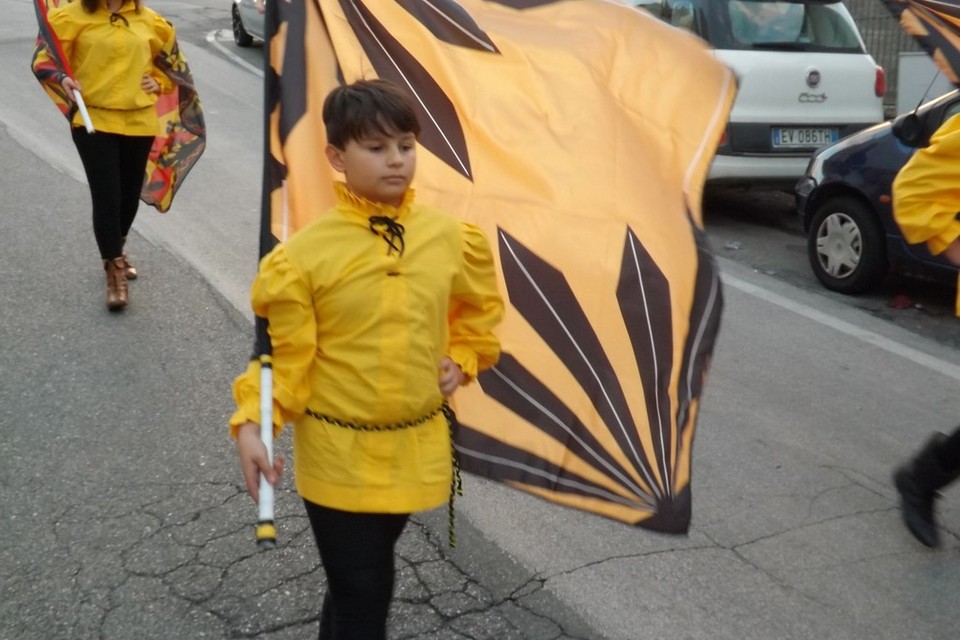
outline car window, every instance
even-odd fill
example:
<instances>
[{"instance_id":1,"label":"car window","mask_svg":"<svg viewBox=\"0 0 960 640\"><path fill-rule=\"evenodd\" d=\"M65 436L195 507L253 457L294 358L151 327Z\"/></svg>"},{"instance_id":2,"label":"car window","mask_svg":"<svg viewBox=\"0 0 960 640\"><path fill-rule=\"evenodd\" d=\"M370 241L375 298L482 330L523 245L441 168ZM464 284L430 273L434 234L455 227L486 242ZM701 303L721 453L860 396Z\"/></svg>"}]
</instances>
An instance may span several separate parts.
<instances>
[{"instance_id":1,"label":"car window","mask_svg":"<svg viewBox=\"0 0 960 640\"><path fill-rule=\"evenodd\" d=\"M945 122L955 115L960 114L960 100L952 104L945 109L942 118L942 122Z\"/></svg>"},{"instance_id":2,"label":"car window","mask_svg":"<svg viewBox=\"0 0 960 640\"><path fill-rule=\"evenodd\" d=\"M703 37L703 27L701 23L701 12L697 7L697 0L622 0L628 4L645 10L656 17L677 27L691 31Z\"/></svg>"},{"instance_id":3,"label":"car window","mask_svg":"<svg viewBox=\"0 0 960 640\"><path fill-rule=\"evenodd\" d=\"M726 2L709 3L717 9L725 4L725 15L715 17L730 25L730 48L741 49L773 49L836 52L862 52L861 45L854 26L842 11L840 3L810 3L762 0L730 0Z\"/></svg>"}]
</instances>

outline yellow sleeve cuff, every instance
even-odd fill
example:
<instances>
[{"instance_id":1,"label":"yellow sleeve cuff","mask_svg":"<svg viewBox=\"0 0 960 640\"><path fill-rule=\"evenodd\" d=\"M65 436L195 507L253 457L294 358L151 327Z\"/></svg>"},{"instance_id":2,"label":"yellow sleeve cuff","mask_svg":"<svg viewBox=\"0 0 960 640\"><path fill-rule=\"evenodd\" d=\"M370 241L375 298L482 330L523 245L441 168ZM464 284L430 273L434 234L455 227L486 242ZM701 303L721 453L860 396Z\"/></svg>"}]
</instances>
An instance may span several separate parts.
<instances>
[{"instance_id":1,"label":"yellow sleeve cuff","mask_svg":"<svg viewBox=\"0 0 960 640\"><path fill-rule=\"evenodd\" d=\"M960 237L960 221L954 220L938 231L937 235L930 237L927 241L928 250L935 255L938 255L942 253L955 241Z\"/></svg>"},{"instance_id":2,"label":"yellow sleeve cuff","mask_svg":"<svg viewBox=\"0 0 960 640\"><path fill-rule=\"evenodd\" d=\"M261 365L258 359L252 359L249 363L246 371L236 378L233 387L233 393L237 408L229 421L231 438L236 439L239 426L247 422L261 423L260 408L260 381ZM273 432L275 438L279 436L283 428L283 420L276 402L273 402Z\"/></svg>"},{"instance_id":3,"label":"yellow sleeve cuff","mask_svg":"<svg viewBox=\"0 0 960 640\"><path fill-rule=\"evenodd\" d=\"M471 349L461 345L451 345L448 356L459 366L466 378L464 384L471 382L475 379L478 372L478 363L476 353Z\"/></svg>"}]
</instances>

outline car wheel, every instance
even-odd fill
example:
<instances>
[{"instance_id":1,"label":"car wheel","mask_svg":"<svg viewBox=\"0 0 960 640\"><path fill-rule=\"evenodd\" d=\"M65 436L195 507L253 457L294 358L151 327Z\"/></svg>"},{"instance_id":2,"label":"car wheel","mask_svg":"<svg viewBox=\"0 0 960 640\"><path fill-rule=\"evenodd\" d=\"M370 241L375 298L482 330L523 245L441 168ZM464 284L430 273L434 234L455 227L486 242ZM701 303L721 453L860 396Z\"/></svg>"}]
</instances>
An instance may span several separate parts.
<instances>
[{"instance_id":1,"label":"car wheel","mask_svg":"<svg viewBox=\"0 0 960 640\"><path fill-rule=\"evenodd\" d=\"M829 289L847 294L864 292L878 285L886 275L887 263L883 229L874 212L860 200L850 197L838 197L828 201L819 207L813 217L808 236L808 255L813 272L823 285Z\"/></svg>"},{"instance_id":2,"label":"car wheel","mask_svg":"<svg viewBox=\"0 0 960 640\"><path fill-rule=\"evenodd\" d=\"M253 43L253 37L247 32L243 26L237 6L234 4L232 8L232 27L234 39L236 44L241 47L250 47Z\"/></svg>"}]
</instances>

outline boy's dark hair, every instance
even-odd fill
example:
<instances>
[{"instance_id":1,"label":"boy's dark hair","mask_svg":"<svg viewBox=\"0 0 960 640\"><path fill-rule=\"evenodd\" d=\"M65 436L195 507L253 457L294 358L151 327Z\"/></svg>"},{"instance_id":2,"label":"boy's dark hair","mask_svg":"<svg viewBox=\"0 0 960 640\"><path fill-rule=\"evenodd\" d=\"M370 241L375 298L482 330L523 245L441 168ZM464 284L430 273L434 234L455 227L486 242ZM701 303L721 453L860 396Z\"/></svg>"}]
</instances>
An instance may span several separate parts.
<instances>
[{"instance_id":1,"label":"boy's dark hair","mask_svg":"<svg viewBox=\"0 0 960 640\"><path fill-rule=\"evenodd\" d=\"M81 4L86 12L91 13L95 12L101 5L102 0L81 0ZM141 0L134 0L135 10L139 13L141 5Z\"/></svg>"},{"instance_id":2,"label":"boy's dark hair","mask_svg":"<svg viewBox=\"0 0 960 640\"><path fill-rule=\"evenodd\" d=\"M418 137L421 129L411 97L396 85L386 80L360 80L352 84L335 88L325 99L322 112L328 142L338 149L343 149L348 141L361 139L374 134L386 135L392 132L411 133Z\"/></svg>"}]
</instances>

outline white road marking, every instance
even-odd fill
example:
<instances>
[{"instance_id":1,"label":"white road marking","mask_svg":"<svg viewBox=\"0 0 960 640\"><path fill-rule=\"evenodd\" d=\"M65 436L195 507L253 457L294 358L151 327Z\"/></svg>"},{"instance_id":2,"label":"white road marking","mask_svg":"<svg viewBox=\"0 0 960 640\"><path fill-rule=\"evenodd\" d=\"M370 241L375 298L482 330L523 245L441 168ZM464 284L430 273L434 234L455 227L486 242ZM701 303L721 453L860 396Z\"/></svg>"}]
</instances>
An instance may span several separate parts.
<instances>
[{"instance_id":1,"label":"white road marking","mask_svg":"<svg viewBox=\"0 0 960 640\"><path fill-rule=\"evenodd\" d=\"M946 361L876 333L835 317L799 302L791 300L762 287L747 282L736 277L725 274L721 270L721 280L727 285L758 298L819 323L830 328L927 368L937 373L960 382L960 366Z\"/></svg>"},{"instance_id":2,"label":"white road marking","mask_svg":"<svg viewBox=\"0 0 960 640\"><path fill-rule=\"evenodd\" d=\"M220 39L223 34L228 34L222 38L232 42L233 38L231 31L223 29L209 32L206 37L206 41L229 59L237 64L262 78L264 75L263 69L252 64L243 59L221 43Z\"/></svg>"}]
</instances>

